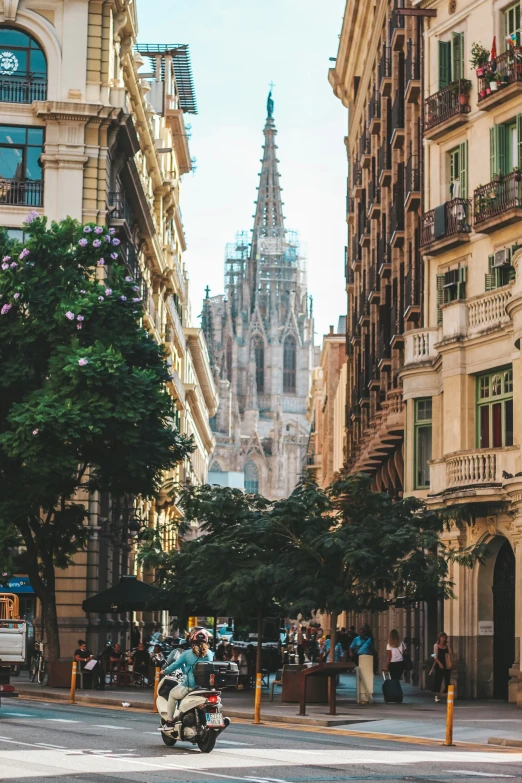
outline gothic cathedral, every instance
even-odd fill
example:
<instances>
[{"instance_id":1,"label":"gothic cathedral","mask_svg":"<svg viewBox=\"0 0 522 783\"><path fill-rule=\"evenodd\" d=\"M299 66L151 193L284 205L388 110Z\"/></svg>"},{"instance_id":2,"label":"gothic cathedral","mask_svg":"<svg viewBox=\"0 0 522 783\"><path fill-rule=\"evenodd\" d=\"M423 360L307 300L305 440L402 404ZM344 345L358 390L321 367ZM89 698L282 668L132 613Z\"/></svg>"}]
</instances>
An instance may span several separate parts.
<instances>
[{"instance_id":1,"label":"gothic cathedral","mask_svg":"<svg viewBox=\"0 0 522 783\"><path fill-rule=\"evenodd\" d=\"M262 165L253 231L238 232L235 243L227 245L225 264L225 294L204 299L202 320L214 373L219 386L220 404L212 423L216 441L216 448L210 463L209 483L238 487L248 492L258 492L272 500L290 495L304 470L309 434L307 415L313 360L313 329L312 306L307 291L305 262L299 251L299 241L296 233L285 229L283 215L272 96L268 97Z\"/></svg>"}]
</instances>

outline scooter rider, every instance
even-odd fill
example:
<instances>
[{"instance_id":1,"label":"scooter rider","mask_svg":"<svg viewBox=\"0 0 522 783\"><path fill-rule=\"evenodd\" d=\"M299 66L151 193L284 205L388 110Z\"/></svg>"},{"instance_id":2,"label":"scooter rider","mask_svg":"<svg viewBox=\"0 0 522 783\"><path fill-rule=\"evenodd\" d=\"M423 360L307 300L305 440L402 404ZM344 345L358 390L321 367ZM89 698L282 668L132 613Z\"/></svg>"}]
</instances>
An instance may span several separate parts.
<instances>
[{"instance_id":1,"label":"scooter rider","mask_svg":"<svg viewBox=\"0 0 522 783\"><path fill-rule=\"evenodd\" d=\"M209 636L207 631L203 628L194 628L191 632L188 639L191 649L186 651L174 662L167 666L164 670L164 674L168 675L179 669L185 674L186 678L183 684L189 690L196 689L196 685L193 670L197 662L211 662L214 658L214 654L209 648ZM172 689L168 697L167 712L167 726L172 728L174 724L173 719L175 711L177 699L173 695L177 689Z\"/></svg>"}]
</instances>

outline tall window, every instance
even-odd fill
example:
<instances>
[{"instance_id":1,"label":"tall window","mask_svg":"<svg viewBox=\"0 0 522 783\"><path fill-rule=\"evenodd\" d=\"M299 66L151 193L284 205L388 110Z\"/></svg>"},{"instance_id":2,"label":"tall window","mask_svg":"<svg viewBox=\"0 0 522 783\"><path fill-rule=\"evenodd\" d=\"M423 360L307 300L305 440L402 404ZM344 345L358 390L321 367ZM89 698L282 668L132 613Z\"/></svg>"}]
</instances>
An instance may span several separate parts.
<instances>
[{"instance_id":1,"label":"tall window","mask_svg":"<svg viewBox=\"0 0 522 783\"><path fill-rule=\"evenodd\" d=\"M439 41L439 89L446 87L453 82L464 78L464 33L453 32L450 41Z\"/></svg>"},{"instance_id":2,"label":"tall window","mask_svg":"<svg viewBox=\"0 0 522 783\"><path fill-rule=\"evenodd\" d=\"M514 3L504 10L504 47L506 49L512 45L520 45L521 36L520 35L520 2ZM508 43L507 38L512 36L513 44Z\"/></svg>"},{"instance_id":3,"label":"tall window","mask_svg":"<svg viewBox=\"0 0 522 783\"><path fill-rule=\"evenodd\" d=\"M3 125L0 128L0 204L36 206L42 206L42 170L40 160L43 147L43 129Z\"/></svg>"},{"instance_id":4,"label":"tall window","mask_svg":"<svg viewBox=\"0 0 522 783\"><path fill-rule=\"evenodd\" d=\"M478 447L483 448L500 448L513 445L513 373L512 368L504 368L491 373L477 377L477 431Z\"/></svg>"},{"instance_id":5,"label":"tall window","mask_svg":"<svg viewBox=\"0 0 522 783\"><path fill-rule=\"evenodd\" d=\"M467 171L468 159L467 140L449 152L450 182L450 199L459 198L467 198L467 182L468 178Z\"/></svg>"},{"instance_id":6,"label":"tall window","mask_svg":"<svg viewBox=\"0 0 522 783\"><path fill-rule=\"evenodd\" d=\"M283 389L284 393L295 393L296 389L296 342L294 337L290 336L284 340L283 355Z\"/></svg>"},{"instance_id":7,"label":"tall window","mask_svg":"<svg viewBox=\"0 0 522 783\"><path fill-rule=\"evenodd\" d=\"M503 175L509 174L513 169L521 166L522 162L522 113L514 117L506 123L493 126L490 130L490 177L492 181L498 174Z\"/></svg>"},{"instance_id":8,"label":"tall window","mask_svg":"<svg viewBox=\"0 0 522 783\"><path fill-rule=\"evenodd\" d=\"M430 473L428 464L432 457L432 398L415 400L414 419L415 442L414 440L415 458L414 462L415 468L415 474L414 481L415 489L429 488L430 484Z\"/></svg>"},{"instance_id":9,"label":"tall window","mask_svg":"<svg viewBox=\"0 0 522 783\"><path fill-rule=\"evenodd\" d=\"M41 47L35 40L23 32L12 28L2 27L0 31L0 101L15 103L31 103L35 100L45 100L47 96L47 66L45 56Z\"/></svg>"},{"instance_id":10,"label":"tall window","mask_svg":"<svg viewBox=\"0 0 522 783\"><path fill-rule=\"evenodd\" d=\"M232 380L232 340L229 338L227 341L225 355L225 363L226 377L229 382L233 381Z\"/></svg>"},{"instance_id":11,"label":"tall window","mask_svg":"<svg viewBox=\"0 0 522 783\"><path fill-rule=\"evenodd\" d=\"M259 491L259 476L257 467L254 462L250 461L245 465L244 473L245 481L245 489L246 493L251 494L257 494Z\"/></svg>"},{"instance_id":12,"label":"tall window","mask_svg":"<svg viewBox=\"0 0 522 783\"><path fill-rule=\"evenodd\" d=\"M252 340L252 344L254 351L254 355L256 367L256 381L257 391L261 393L264 391L265 374L264 369L264 341L260 335L255 335Z\"/></svg>"}]
</instances>

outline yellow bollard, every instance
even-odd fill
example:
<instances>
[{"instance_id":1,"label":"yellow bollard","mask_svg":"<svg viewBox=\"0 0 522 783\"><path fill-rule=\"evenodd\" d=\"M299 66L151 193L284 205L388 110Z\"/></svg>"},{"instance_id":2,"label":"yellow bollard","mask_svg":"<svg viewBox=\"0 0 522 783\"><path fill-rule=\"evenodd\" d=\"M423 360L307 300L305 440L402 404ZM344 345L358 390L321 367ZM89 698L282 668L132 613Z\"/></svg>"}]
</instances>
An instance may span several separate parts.
<instances>
[{"instance_id":1,"label":"yellow bollard","mask_svg":"<svg viewBox=\"0 0 522 783\"><path fill-rule=\"evenodd\" d=\"M446 740L444 744L446 746L453 746L453 731L454 709L454 685L448 685L447 702L446 729Z\"/></svg>"},{"instance_id":2,"label":"yellow bollard","mask_svg":"<svg viewBox=\"0 0 522 783\"><path fill-rule=\"evenodd\" d=\"M70 703L73 704L75 703L75 697L77 673L77 662L73 660L72 667L71 679L70 692Z\"/></svg>"},{"instance_id":3,"label":"yellow bollard","mask_svg":"<svg viewBox=\"0 0 522 783\"><path fill-rule=\"evenodd\" d=\"M261 721L261 707L262 685L262 673L256 673L255 699L254 720L254 724L259 724Z\"/></svg>"},{"instance_id":4,"label":"yellow bollard","mask_svg":"<svg viewBox=\"0 0 522 783\"><path fill-rule=\"evenodd\" d=\"M161 671L160 667L155 667L155 673L153 693L153 712L158 712L156 703L159 683L160 677L160 671Z\"/></svg>"}]
</instances>

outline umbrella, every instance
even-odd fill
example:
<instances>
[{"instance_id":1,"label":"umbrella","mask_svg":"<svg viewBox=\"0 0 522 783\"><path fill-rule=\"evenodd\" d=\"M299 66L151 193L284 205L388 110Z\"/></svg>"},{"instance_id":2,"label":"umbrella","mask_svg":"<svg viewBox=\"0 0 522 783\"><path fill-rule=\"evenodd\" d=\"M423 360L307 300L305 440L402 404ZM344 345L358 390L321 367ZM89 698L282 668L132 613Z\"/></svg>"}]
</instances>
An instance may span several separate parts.
<instances>
[{"instance_id":1,"label":"umbrella","mask_svg":"<svg viewBox=\"0 0 522 783\"><path fill-rule=\"evenodd\" d=\"M151 585L138 580L136 576L126 575L121 578L120 582L107 590L101 592L83 601L82 606L84 612L99 613L138 611L150 611L167 609L166 600L161 590Z\"/></svg>"}]
</instances>

